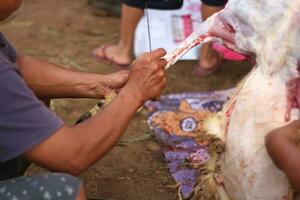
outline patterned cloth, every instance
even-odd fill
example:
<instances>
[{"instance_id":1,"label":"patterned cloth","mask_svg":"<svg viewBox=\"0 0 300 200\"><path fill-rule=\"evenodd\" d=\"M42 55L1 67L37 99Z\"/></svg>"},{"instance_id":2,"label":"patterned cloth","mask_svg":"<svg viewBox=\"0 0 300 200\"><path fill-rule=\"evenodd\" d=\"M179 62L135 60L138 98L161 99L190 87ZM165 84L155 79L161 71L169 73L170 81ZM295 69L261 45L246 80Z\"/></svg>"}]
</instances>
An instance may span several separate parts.
<instances>
[{"instance_id":1,"label":"patterned cloth","mask_svg":"<svg viewBox=\"0 0 300 200\"><path fill-rule=\"evenodd\" d=\"M201 174L196 166L206 163L210 158L206 144L199 145L193 138L180 136L176 135L176 133L170 134L165 127L161 127L154 124L153 120L156 116L161 115L166 112L182 112L179 108L183 101L188 102L190 109L196 112L200 110L208 110L212 112L216 112L221 110L223 104L234 90L232 89L227 90L210 92L189 93L173 94L162 96L159 101L148 101L145 106L153 113L148 119L148 123L156 139L162 147L165 158L168 163L169 170L174 180L180 185L179 189L182 199L189 199L198 178ZM177 123L180 124L181 131L188 133L198 126L196 120L193 120L193 114L190 118L187 112L186 117Z\"/></svg>"},{"instance_id":2,"label":"patterned cloth","mask_svg":"<svg viewBox=\"0 0 300 200\"><path fill-rule=\"evenodd\" d=\"M40 174L26 177L26 176L21 177L4 181L0 181L0 199L3 200L60 200L58 199L65 200L75 200L77 196L82 185L81 181L71 176L66 174L54 173L49 173L47 174Z\"/></svg>"}]
</instances>

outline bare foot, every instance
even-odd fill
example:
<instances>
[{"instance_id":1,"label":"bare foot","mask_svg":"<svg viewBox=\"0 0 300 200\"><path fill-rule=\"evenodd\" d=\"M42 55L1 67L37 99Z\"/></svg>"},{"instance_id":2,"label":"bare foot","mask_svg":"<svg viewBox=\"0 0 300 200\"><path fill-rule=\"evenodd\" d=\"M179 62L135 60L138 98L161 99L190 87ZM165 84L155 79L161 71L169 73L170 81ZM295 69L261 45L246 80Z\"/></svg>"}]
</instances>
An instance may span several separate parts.
<instances>
[{"instance_id":1,"label":"bare foot","mask_svg":"<svg viewBox=\"0 0 300 200\"><path fill-rule=\"evenodd\" d=\"M100 59L110 61L118 65L128 65L131 63L132 59L132 50L127 47L122 46L124 45L117 44L115 45L103 45L98 48L94 49L93 53L95 57L99 58Z\"/></svg>"}]
</instances>

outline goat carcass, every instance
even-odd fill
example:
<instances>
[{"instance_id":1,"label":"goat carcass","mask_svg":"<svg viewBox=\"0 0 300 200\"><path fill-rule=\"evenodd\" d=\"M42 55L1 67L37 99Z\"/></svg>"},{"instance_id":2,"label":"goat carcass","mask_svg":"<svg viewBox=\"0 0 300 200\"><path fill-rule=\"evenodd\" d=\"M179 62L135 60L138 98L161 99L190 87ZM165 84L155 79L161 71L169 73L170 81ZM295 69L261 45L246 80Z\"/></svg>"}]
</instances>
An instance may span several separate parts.
<instances>
[{"instance_id":1,"label":"goat carcass","mask_svg":"<svg viewBox=\"0 0 300 200\"><path fill-rule=\"evenodd\" d=\"M298 115L297 110L291 108L289 90L287 86L290 81L298 77L297 67L300 56L300 31L300 0L229 0L225 9L214 15L201 25L199 31L194 33L173 52L165 57L171 66L183 54L198 43L211 41L222 42L226 46L242 54L255 56L256 65L247 77L242 81L235 94L219 114L219 129L214 129L213 134L217 135L225 141L226 148L220 161L221 169L224 179L226 191L233 200L280 200L288 198L289 188L289 182L285 176L273 163L266 151L264 140L266 134L270 131L285 124Z\"/></svg>"}]
</instances>

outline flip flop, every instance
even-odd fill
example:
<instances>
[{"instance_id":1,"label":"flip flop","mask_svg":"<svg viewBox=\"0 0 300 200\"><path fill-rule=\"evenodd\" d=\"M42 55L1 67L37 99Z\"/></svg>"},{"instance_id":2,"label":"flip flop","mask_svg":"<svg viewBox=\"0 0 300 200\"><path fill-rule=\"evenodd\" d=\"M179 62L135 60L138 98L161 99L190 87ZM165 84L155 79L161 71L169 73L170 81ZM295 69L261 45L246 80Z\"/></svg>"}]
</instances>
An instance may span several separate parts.
<instances>
[{"instance_id":1,"label":"flip flop","mask_svg":"<svg viewBox=\"0 0 300 200\"><path fill-rule=\"evenodd\" d=\"M222 59L218 59L220 60L211 68L205 69L207 68L200 67L199 64L195 70L195 74L199 76L208 76L214 73L218 68L222 61Z\"/></svg>"},{"instance_id":2,"label":"flip flop","mask_svg":"<svg viewBox=\"0 0 300 200\"><path fill-rule=\"evenodd\" d=\"M94 59L100 62L105 62L110 64L118 68L123 69L129 69L131 62L127 64L119 63L115 61L107 56L107 48L108 48L114 45L112 44L107 44L102 46L98 48L97 48L92 51L92 55ZM102 56L96 53L100 50Z\"/></svg>"}]
</instances>

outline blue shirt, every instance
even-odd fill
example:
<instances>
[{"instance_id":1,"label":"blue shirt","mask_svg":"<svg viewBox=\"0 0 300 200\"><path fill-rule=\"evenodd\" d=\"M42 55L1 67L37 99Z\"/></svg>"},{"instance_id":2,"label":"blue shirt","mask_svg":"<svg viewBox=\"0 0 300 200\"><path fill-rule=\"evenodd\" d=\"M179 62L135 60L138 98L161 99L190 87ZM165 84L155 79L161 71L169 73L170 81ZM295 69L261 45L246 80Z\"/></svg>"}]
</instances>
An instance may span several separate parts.
<instances>
[{"instance_id":1,"label":"blue shirt","mask_svg":"<svg viewBox=\"0 0 300 200\"><path fill-rule=\"evenodd\" d=\"M41 143L59 129L63 125L62 121L41 102L37 98L32 91L31 91L22 78L16 66L17 55L14 49L5 38L1 32L0 35L0 162L4 162L24 154L23 153Z\"/></svg>"}]
</instances>

